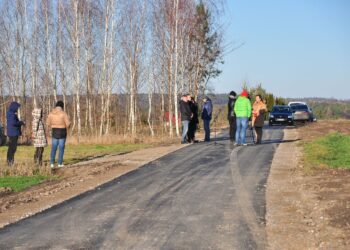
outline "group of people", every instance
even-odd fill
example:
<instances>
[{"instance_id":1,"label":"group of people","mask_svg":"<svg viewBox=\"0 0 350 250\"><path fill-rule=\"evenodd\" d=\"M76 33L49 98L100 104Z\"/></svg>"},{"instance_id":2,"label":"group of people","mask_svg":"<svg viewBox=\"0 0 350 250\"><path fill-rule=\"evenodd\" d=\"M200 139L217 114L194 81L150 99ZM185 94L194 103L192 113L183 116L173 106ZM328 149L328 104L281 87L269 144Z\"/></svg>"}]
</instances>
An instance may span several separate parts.
<instances>
[{"instance_id":1,"label":"group of people","mask_svg":"<svg viewBox=\"0 0 350 250\"><path fill-rule=\"evenodd\" d=\"M236 146L247 145L246 140L246 132L249 125L249 121L251 120L251 125L254 129L254 133L256 138L256 143L261 145L265 117L264 116L267 109L261 95L256 95L253 105L251 103L251 99L247 90L243 90L241 94L237 97L236 92L232 91L229 93L228 108L228 113L227 118L229 122L229 133L230 139ZM197 142L195 139L195 133L199 122L198 115L198 105L193 97L187 93L181 96L180 108L182 127L182 132L181 143L183 144ZM210 142L210 123L212 119L213 107L211 99L206 96L203 100L203 108L201 116L205 133L204 142Z\"/></svg>"},{"instance_id":2,"label":"group of people","mask_svg":"<svg viewBox=\"0 0 350 250\"><path fill-rule=\"evenodd\" d=\"M249 121L251 118L251 124L255 131L256 143L260 145L262 141L263 129L265 119L264 115L267 110L266 104L264 102L261 95L256 95L255 100L252 107L250 97L248 91L243 90L241 94L237 98L237 94L232 90L229 95L228 106L228 117L230 128L229 127L230 134L230 139L236 146L241 145L247 145L246 140L246 131L249 125Z\"/></svg>"},{"instance_id":3,"label":"group of people","mask_svg":"<svg viewBox=\"0 0 350 250\"><path fill-rule=\"evenodd\" d=\"M67 135L67 131L70 125L70 122L67 114L64 110L64 105L63 101L57 101L55 108L51 111L46 120L46 125L51 128L52 140L52 145L50 157L50 164L51 168L54 168L57 149L59 149L58 162L58 167L63 167L63 159L65 146ZM21 105L17 102L13 101L10 105L7 112L7 135L9 139L8 141L7 162L10 167L14 164L14 158L18 143L18 140L22 133L22 126L26 125L24 121L19 120L17 113ZM35 149L34 156L34 163L42 166L44 149L48 145L47 136L48 136L45 129L43 110L39 108L35 108L32 113L33 118L32 125L32 138Z\"/></svg>"},{"instance_id":4,"label":"group of people","mask_svg":"<svg viewBox=\"0 0 350 250\"><path fill-rule=\"evenodd\" d=\"M236 145L247 145L246 140L246 131L248 127L250 118L254 127L256 138L256 144L262 143L262 137L264 121L264 115L267 110L266 106L260 94L255 96L255 100L252 107L248 91L243 90L239 96L232 90L229 95L228 106L229 135L232 142ZM63 167L63 159L67 133L70 123L67 113L64 110L64 102L58 101L55 106L46 119L46 125L51 128L52 140L52 145L50 157L50 167L54 167L57 149L59 149L58 162L58 167ZM182 144L198 142L195 135L199 123L198 110L198 105L194 98L189 94L183 94L180 103L180 108L182 127L182 133L181 142ZM21 127L25 126L25 122L19 120L17 113L20 107L19 103L14 101L10 105L7 112L7 131L8 141L7 162L10 167L14 162L14 156L17 149L18 140L21 135ZM43 119L43 110L39 108L35 108L32 113L33 118L32 127L32 138L35 149L34 156L34 162L39 165L42 165L44 148L48 145L47 136ZM212 119L213 109L213 105L211 99L206 96L203 100L203 107L201 116L205 133L204 142L210 142L210 123Z\"/></svg>"},{"instance_id":5,"label":"group of people","mask_svg":"<svg viewBox=\"0 0 350 250\"><path fill-rule=\"evenodd\" d=\"M199 142L195 138L195 134L199 123L198 112L198 105L194 98L189 94L185 94L181 96L180 106L180 110L182 126L182 133L181 142L182 144ZM205 134L205 138L204 141L209 142L210 140L210 122L212 118L213 109L212 100L208 97L203 98L203 109L201 115L203 122Z\"/></svg>"}]
</instances>

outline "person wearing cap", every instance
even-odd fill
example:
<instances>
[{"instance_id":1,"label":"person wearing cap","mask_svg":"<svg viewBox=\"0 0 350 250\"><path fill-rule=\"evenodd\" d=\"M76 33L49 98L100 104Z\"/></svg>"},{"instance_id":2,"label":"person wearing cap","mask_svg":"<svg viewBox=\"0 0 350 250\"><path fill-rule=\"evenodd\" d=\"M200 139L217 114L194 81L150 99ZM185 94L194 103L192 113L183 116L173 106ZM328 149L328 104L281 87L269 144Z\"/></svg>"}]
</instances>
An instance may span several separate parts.
<instances>
[{"instance_id":1,"label":"person wearing cap","mask_svg":"<svg viewBox=\"0 0 350 250\"><path fill-rule=\"evenodd\" d=\"M211 99L207 96L203 99L203 103L204 102L201 118L203 119L203 123L205 132L205 137L204 141L207 142L211 141L210 140L210 122L212 118L212 115L213 107Z\"/></svg>"},{"instance_id":2,"label":"person wearing cap","mask_svg":"<svg viewBox=\"0 0 350 250\"><path fill-rule=\"evenodd\" d=\"M58 163L58 167L63 167L63 158L66 140L67 135L67 131L70 125L70 122L68 116L64 110L64 105L63 101L58 101L53 109L48 116L47 121L47 126L52 128L52 145L50 159L50 164L51 168L54 168L56 152L58 146L59 150Z\"/></svg>"},{"instance_id":3,"label":"person wearing cap","mask_svg":"<svg viewBox=\"0 0 350 250\"><path fill-rule=\"evenodd\" d=\"M187 142L187 135L190 121L193 116L189 103L189 96L188 94L184 94L181 98L180 103L180 110L182 126L182 131L181 144L186 144Z\"/></svg>"},{"instance_id":4,"label":"person wearing cap","mask_svg":"<svg viewBox=\"0 0 350 250\"><path fill-rule=\"evenodd\" d=\"M251 103L249 99L248 98L249 94L247 90L243 90L241 94L237 99L235 103L234 110L234 111L236 115L236 141L235 145L247 145L246 142L246 130L248 126L249 118L251 117L252 109Z\"/></svg>"},{"instance_id":5,"label":"person wearing cap","mask_svg":"<svg viewBox=\"0 0 350 250\"><path fill-rule=\"evenodd\" d=\"M8 145L7 158L7 162L9 166L12 166L14 162L14 156L17 149L18 139L22 134L21 131L21 127L25 125L24 121L20 121L17 114L19 109L21 105L17 102L13 101L15 102L11 102L6 115L7 121L7 135L9 138Z\"/></svg>"},{"instance_id":6,"label":"person wearing cap","mask_svg":"<svg viewBox=\"0 0 350 250\"><path fill-rule=\"evenodd\" d=\"M34 163L40 166L42 165L42 161L44 149L47 145L47 141L43 119L43 110L40 108L35 108L32 113L33 118L32 127L32 134L33 144L35 148L34 161Z\"/></svg>"},{"instance_id":7,"label":"person wearing cap","mask_svg":"<svg viewBox=\"0 0 350 250\"><path fill-rule=\"evenodd\" d=\"M236 92L232 91L231 91L229 95L228 104L228 114L227 118L229 122L229 131L230 139L232 142L235 141L236 129L236 116L234 110L234 108L236 100Z\"/></svg>"}]
</instances>

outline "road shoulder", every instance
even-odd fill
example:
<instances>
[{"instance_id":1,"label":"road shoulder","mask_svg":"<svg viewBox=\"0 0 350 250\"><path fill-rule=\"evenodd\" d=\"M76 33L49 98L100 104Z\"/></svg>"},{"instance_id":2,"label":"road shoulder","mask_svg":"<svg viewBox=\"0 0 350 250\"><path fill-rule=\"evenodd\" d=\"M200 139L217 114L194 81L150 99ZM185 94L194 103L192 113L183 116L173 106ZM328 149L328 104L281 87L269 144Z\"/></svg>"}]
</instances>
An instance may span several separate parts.
<instances>
[{"instance_id":1,"label":"road shoulder","mask_svg":"<svg viewBox=\"0 0 350 250\"><path fill-rule=\"evenodd\" d=\"M297 129L286 129L284 135L284 141L291 141L289 142L281 143L276 151L271 167L270 174L268 179L266 195L267 208L266 219L267 223L266 226L269 249L349 249L350 241L348 234L350 225L340 226L334 223L336 219L342 217L344 222L346 212L337 208L345 198L348 199L350 193L345 191L346 179L340 180L339 171L345 175L345 171L333 170L338 174L331 174L331 170L321 170L312 174L304 174L302 163L302 148L297 139L304 139Z\"/></svg>"},{"instance_id":2,"label":"road shoulder","mask_svg":"<svg viewBox=\"0 0 350 250\"><path fill-rule=\"evenodd\" d=\"M55 170L60 178L55 181L46 182L28 189L23 192L0 196L0 228L12 223L40 212L74 197L80 194L93 189L120 176L132 171L144 165L181 148L186 145L172 145L168 146L155 147L139 150L125 154L104 157L76 164Z\"/></svg>"}]
</instances>

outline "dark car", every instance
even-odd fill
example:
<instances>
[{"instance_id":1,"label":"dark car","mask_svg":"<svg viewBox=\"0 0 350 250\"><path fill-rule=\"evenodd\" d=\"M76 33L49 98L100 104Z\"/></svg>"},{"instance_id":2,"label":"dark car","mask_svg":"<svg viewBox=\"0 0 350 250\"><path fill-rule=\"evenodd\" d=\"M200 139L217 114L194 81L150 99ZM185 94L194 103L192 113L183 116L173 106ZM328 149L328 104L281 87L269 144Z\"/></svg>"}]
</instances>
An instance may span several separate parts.
<instances>
[{"instance_id":1,"label":"dark car","mask_svg":"<svg viewBox=\"0 0 350 250\"><path fill-rule=\"evenodd\" d=\"M269 125L272 126L275 124L280 124L280 125L284 124L289 125L294 125L293 113L290 107L286 105L274 105L269 115Z\"/></svg>"},{"instance_id":2,"label":"dark car","mask_svg":"<svg viewBox=\"0 0 350 250\"><path fill-rule=\"evenodd\" d=\"M292 105L290 106L292 110L294 119L294 121L300 121L304 122L309 121L311 122L314 121L314 116L312 110L309 106L305 104L300 104L302 105Z\"/></svg>"}]
</instances>

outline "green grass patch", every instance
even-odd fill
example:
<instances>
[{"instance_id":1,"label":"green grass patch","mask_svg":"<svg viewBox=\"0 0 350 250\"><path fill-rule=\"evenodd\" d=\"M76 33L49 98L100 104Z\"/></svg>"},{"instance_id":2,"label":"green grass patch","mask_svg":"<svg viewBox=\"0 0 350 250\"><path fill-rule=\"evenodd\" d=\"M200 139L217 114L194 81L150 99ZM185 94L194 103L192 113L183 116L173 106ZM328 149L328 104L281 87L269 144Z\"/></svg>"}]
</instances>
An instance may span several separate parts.
<instances>
[{"instance_id":1,"label":"green grass patch","mask_svg":"<svg viewBox=\"0 0 350 250\"><path fill-rule=\"evenodd\" d=\"M51 177L41 176L6 176L4 177L0 177L0 187L4 187L11 188L13 191L18 192L23 190L31 186L36 185L50 178Z\"/></svg>"},{"instance_id":2,"label":"green grass patch","mask_svg":"<svg viewBox=\"0 0 350 250\"><path fill-rule=\"evenodd\" d=\"M310 165L314 167L322 167L337 168L350 169L350 136L339 133L332 133L317 139L311 142L304 143L304 156L306 164Z\"/></svg>"},{"instance_id":3,"label":"green grass patch","mask_svg":"<svg viewBox=\"0 0 350 250\"><path fill-rule=\"evenodd\" d=\"M149 147L149 144L82 144L74 145L66 144L64 158L64 164L70 164L75 163L86 160L90 158L97 157L110 154L116 154L128 152L133 151L140 149ZM15 163L24 163L26 164L33 163L34 150L35 150L33 146L24 146L20 145L17 149L15 156ZM8 147L2 146L0 149L0 166L6 165L6 153ZM51 146L45 147L43 159L45 163L48 163L50 159ZM56 162L58 157L58 151L57 149Z\"/></svg>"}]
</instances>

